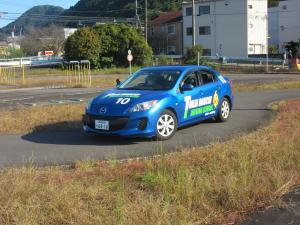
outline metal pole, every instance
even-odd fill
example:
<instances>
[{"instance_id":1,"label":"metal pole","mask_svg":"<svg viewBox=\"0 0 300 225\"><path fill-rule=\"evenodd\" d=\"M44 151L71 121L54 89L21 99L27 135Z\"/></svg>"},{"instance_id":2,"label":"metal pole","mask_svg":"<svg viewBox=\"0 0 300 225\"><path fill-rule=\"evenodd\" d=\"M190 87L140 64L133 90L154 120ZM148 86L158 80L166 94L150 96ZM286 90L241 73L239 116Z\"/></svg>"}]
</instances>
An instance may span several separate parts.
<instances>
[{"instance_id":1,"label":"metal pole","mask_svg":"<svg viewBox=\"0 0 300 225\"><path fill-rule=\"evenodd\" d=\"M132 68L131 61L129 61L130 72L130 76L132 73Z\"/></svg>"},{"instance_id":2,"label":"metal pole","mask_svg":"<svg viewBox=\"0 0 300 225\"><path fill-rule=\"evenodd\" d=\"M135 12L136 16L135 14L136 20L136 28L138 28L139 24L138 8L138 2L139 1L135 0Z\"/></svg>"},{"instance_id":3,"label":"metal pole","mask_svg":"<svg viewBox=\"0 0 300 225\"><path fill-rule=\"evenodd\" d=\"M194 49L196 45L196 39L195 24L195 0L192 0L192 12L193 10L192 15L192 28L193 32L192 37L192 43L193 41L192 46Z\"/></svg>"},{"instance_id":4,"label":"metal pole","mask_svg":"<svg viewBox=\"0 0 300 225\"><path fill-rule=\"evenodd\" d=\"M148 1L146 0L145 1L145 39L147 43L148 37L148 8L147 10L148 5Z\"/></svg>"},{"instance_id":5,"label":"metal pole","mask_svg":"<svg viewBox=\"0 0 300 225\"><path fill-rule=\"evenodd\" d=\"M268 52L269 50L268 45L269 47L268 43L269 39L269 34L268 27L269 29L268 24L268 15L266 15L266 38L267 36L266 41L266 71L268 74L269 70L269 52Z\"/></svg>"}]
</instances>

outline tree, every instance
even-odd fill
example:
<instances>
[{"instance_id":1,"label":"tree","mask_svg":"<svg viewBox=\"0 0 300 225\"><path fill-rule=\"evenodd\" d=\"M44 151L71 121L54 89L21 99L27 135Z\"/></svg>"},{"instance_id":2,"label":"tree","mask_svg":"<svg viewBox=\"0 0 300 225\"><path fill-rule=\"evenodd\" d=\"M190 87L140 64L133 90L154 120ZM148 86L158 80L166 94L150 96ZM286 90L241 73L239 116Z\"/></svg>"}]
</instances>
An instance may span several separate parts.
<instances>
[{"instance_id":1,"label":"tree","mask_svg":"<svg viewBox=\"0 0 300 225\"><path fill-rule=\"evenodd\" d=\"M128 50L131 50L134 57L133 63L137 65L142 65L149 64L152 58L152 49L149 47L141 33L141 32L130 26L123 24L107 24L103 25L99 25L91 28L84 28L80 29L71 36L68 39L65 46L65 55L67 60L71 59L74 60L82 59L83 54L88 60L92 61L92 66L95 67L128 66L127 58Z\"/></svg>"},{"instance_id":2,"label":"tree","mask_svg":"<svg viewBox=\"0 0 300 225\"><path fill-rule=\"evenodd\" d=\"M280 0L268 0L268 6L270 7L274 7L278 6Z\"/></svg>"},{"instance_id":3,"label":"tree","mask_svg":"<svg viewBox=\"0 0 300 225\"><path fill-rule=\"evenodd\" d=\"M291 52L293 58L299 57L299 53L300 53L299 49L300 47L300 43L298 42L291 41L289 42L285 45L285 49L289 52Z\"/></svg>"},{"instance_id":4,"label":"tree","mask_svg":"<svg viewBox=\"0 0 300 225\"><path fill-rule=\"evenodd\" d=\"M6 58L22 58L24 55L24 53L22 49L13 47L8 47L7 50L7 55L8 57Z\"/></svg>"},{"instance_id":5,"label":"tree","mask_svg":"<svg viewBox=\"0 0 300 225\"><path fill-rule=\"evenodd\" d=\"M27 56L32 56L37 55L38 52L43 51L47 51L49 50L54 51L55 54L59 54L63 51L64 41L65 41L64 36L64 31L62 27L54 26L56 25L52 25L49 27L43 28L39 28L41 29L31 27L25 35L21 42L21 47Z\"/></svg>"},{"instance_id":6,"label":"tree","mask_svg":"<svg viewBox=\"0 0 300 225\"><path fill-rule=\"evenodd\" d=\"M279 52L278 46L274 45L269 45L268 48L268 53L271 54L278 54Z\"/></svg>"},{"instance_id":7,"label":"tree","mask_svg":"<svg viewBox=\"0 0 300 225\"><path fill-rule=\"evenodd\" d=\"M184 63L190 65L196 65L198 60L198 55L199 53L201 57L203 53L203 47L200 45L196 45L194 48L192 47L187 48L186 54L184 56Z\"/></svg>"},{"instance_id":8,"label":"tree","mask_svg":"<svg viewBox=\"0 0 300 225\"><path fill-rule=\"evenodd\" d=\"M92 66L94 67L98 67L99 65L100 53L101 47L100 42L101 44L99 37L93 28L87 27L86 27L76 31L75 33L68 38L65 44L65 59L69 61L74 60L88 60L90 61Z\"/></svg>"}]
</instances>

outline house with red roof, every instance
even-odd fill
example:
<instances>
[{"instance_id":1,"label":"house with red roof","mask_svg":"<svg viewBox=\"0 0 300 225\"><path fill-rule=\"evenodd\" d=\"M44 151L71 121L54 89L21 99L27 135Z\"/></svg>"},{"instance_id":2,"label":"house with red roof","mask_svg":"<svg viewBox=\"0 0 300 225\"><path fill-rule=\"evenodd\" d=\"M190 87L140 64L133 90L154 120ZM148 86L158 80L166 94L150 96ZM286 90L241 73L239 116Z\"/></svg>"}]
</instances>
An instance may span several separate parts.
<instances>
[{"instance_id":1,"label":"house with red roof","mask_svg":"<svg viewBox=\"0 0 300 225\"><path fill-rule=\"evenodd\" d=\"M183 55L183 36L182 27L183 23L182 11L172 11L164 14L158 17L151 21L148 26L148 41L153 50L156 55L162 54L167 55Z\"/></svg>"}]
</instances>

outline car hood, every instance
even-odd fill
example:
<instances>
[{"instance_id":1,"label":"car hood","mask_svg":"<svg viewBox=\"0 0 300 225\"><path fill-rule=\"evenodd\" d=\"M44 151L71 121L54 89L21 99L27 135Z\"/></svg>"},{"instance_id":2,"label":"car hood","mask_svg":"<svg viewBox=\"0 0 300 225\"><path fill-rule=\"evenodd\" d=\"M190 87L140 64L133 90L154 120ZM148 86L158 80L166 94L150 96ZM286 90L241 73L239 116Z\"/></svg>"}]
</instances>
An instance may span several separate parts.
<instances>
[{"instance_id":1,"label":"car hood","mask_svg":"<svg viewBox=\"0 0 300 225\"><path fill-rule=\"evenodd\" d=\"M125 90L111 89L113 90L106 91L102 93L95 98L92 103L91 109L91 113L98 115L99 114L103 114L111 116L123 114L126 114L130 108L139 103L154 100L160 100L167 95L167 91L155 91L137 90L139 91L133 90ZM100 112L102 108L102 113Z\"/></svg>"}]
</instances>

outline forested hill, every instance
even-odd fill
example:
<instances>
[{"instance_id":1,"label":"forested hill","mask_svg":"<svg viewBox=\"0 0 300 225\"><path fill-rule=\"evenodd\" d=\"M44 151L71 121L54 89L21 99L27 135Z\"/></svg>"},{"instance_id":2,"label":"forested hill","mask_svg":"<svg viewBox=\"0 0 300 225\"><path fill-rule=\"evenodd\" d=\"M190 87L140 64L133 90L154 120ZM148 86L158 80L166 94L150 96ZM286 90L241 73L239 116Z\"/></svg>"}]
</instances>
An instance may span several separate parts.
<instances>
[{"instance_id":1,"label":"forested hill","mask_svg":"<svg viewBox=\"0 0 300 225\"><path fill-rule=\"evenodd\" d=\"M55 21L57 17L61 15L64 11L64 9L60 7L48 5L43 5L39 6L36 6L30 9L20 16L18 19L4 27L0 29L0 32L7 34L10 34L15 27L15 33L19 33L21 29L23 33L27 31L29 27L40 28L49 26L49 25Z\"/></svg>"},{"instance_id":2,"label":"forested hill","mask_svg":"<svg viewBox=\"0 0 300 225\"><path fill-rule=\"evenodd\" d=\"M112 17L134 17L135 13L135 0L80 0L76 5L65 11L64 15L81 16L91 16ZM160 14L160 13L172 10L180 9L181 7L182 0L148 0L148 6L150 17L154 17ZM144 0L138 0L139 14L143 16L144 10ZM268 0L270 6L276 6L280 0Z\"/></svg>"},{"instance_id":3,"label":"forested hill","mask_svg":"<svg viewBox=\"0 0 300 225\"><path fill-rule=\"evenodd\" d=\"M76 5L65 11L64 15L83 16L91 16L112 17L135 17L135 0L80 0ZM181 4L182 0L148 0L148 6L150 17L154 17L155 15L159 15L160 13L181 8ZM139 10L138 11L141 16L144 12L144 0L138 0L138 6Z\"/></svg>"}]
</instances>

